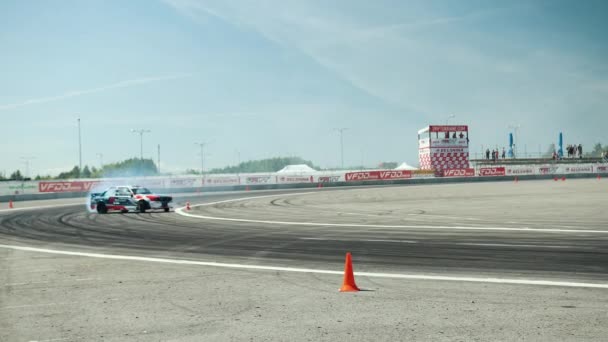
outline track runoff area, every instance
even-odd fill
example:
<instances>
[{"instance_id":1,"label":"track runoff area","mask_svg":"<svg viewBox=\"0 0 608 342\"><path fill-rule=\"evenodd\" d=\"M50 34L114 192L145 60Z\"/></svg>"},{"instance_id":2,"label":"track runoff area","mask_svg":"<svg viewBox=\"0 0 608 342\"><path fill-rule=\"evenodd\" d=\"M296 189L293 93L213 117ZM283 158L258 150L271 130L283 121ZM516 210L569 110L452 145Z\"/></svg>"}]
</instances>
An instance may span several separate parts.
<instances>
[{"instance_id":1,"label":"track runoff area","mask_svg":"<svg viewBox=\"0 0 608 342\"><path fill-rule=\"evenodd\" d=\"M579 317L595 316L594 322L577 321L576 331L583 329L592 335L569 336L584 339L605 333L608 290L608 219L606 212L608 181L586 180L473 183L253 192L177 198L180 206L174 213L161 213L100 215L86 212L83 204L38 204L19 211L3 210L0 214L0 251L5 258L2 267L18 274L10 259L12 255L24 258L55 258L49 269L57 263L74 263L73 258L90 266L103 262L112 274L112 267L161 270L158 277L169 283L174 273L214 274L204 282L215 284L214 291L221 295L225 284L244 271L247 286L256 286L256 279L273 290L269 293L256 287L268 303L280 304L270 297L286 298L296 282L304 300L295 306L316 306L316 291L342 310L350 294L340 294L337 289L364 290L353 295L385 303L406 301L421 306L418 318L436 314L438 310L458 310L475 304L475 298L488 301L482 310L504 310L508 316L520 310L528 310L532 324L551 325L556 322L536 311L549 310L561 318L571 315L567 310L577 308ZM527 332L516 336L486 328L480 335L489 338L517 339L532 336ZM245 335L280 339L280 329L261 332L248 324ZM258 298L242 286L235 285L230 292L235 301ZM565 327L539 335L548 339L568 337ZM0 312L29 307L13 297ZM325 317L328 307L306 310L305 317ZM445 326L451 321L440 329L451 331L447 338L474 337ZM410 335L417 339L434 338L433 330L428 327L417 332L432 335ZM348 337L334 322L330 326L338 340ZM19 274L20 284L28 284L29 274ZM133 286L147 284L145 280L133 279ZM347 252L352 253L352 262L343 263ZM481 321L498 314L486 311ZM354 322L366 315L351 313ZM540 300L537 307L525 309L528 304ZM184 289L176 281L173 286L188 292L193 288ZM182 337L164 333L159 338ZM230 334L219 334L218 339L230 338ZM83 277L91 277L91 271L87 270ZM598 319L597 310L604 312Z\"/></svg>"}]
</instances>

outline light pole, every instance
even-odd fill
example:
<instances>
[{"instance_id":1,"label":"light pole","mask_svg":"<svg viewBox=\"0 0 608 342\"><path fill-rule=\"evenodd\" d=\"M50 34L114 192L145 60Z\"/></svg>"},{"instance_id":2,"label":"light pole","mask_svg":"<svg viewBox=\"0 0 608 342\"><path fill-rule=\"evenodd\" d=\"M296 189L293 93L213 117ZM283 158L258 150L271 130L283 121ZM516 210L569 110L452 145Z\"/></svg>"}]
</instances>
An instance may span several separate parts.
<instances>
[{"instance_id":1,"label":"light pole","mask_svg":"<svg viewBox=\"0 0 608 342\"><path fill-rule=\"evenodd\" d=\"M344 169L344 152L343 137L344 131L348 130L348 128L334 128L334 132L335 131L339 132L340 136L340 142L341 160L341 168Z\"/></svg>"},{"instance_id":2,"label":"light pole","mask_svg":"<svg viewBox=\"0 0 608 342\"><path fill-rule=\"evenodd\" d=\"M456 115L452 114L450 115L446 118L446 125L450 124L449 123L449 120L456 117L454 116Z\"/></svg>"},{"instance_id":3,"label":"light pole","mask_svg":"<svg viewBox=\"0 0 608 342\"><path fill-rule=\"evenodd\" d=\"M21 157L21 159L25 165L25 172L23 176L25 178L31 178L30 173L30 161L36 158L34 157Z\"/></svg>"},{"instance_id":4,"label":"light pole","mask_svg":"<svg viewBox=\"0 0 608 342\"><path fill-rule=\"evenodd\" d=\"M140 158L143 162L143 134L148 133L152 132L151 131L146 129L131 129L131 132L134 133L138 133L140 136Z\"/></svg>"},{"instance_id":5,"label":"light pole","mask_svg":"<svg viewBox=\"0 0 608 342\"><path fill-rule=\"evenodd\" d=\"M204 185L205 180L204 171L204 148L206 144L205 142L200 142L198 143L194 143L194 144L199 146L200 147L201 161L201 175Z\"/></svg>"},{"instance_id":6,"label":"light pole","mask_svg":"<svg viewBox=\"0 0 608 342\"><path fill-rule=\"evenodd\" d=\"M82 153L81 134L81 119L79 118L77 119L78 127L78 135L79 155L79 171L78 178L80 178L82 170Z\"/></svg>"}]
</instances>

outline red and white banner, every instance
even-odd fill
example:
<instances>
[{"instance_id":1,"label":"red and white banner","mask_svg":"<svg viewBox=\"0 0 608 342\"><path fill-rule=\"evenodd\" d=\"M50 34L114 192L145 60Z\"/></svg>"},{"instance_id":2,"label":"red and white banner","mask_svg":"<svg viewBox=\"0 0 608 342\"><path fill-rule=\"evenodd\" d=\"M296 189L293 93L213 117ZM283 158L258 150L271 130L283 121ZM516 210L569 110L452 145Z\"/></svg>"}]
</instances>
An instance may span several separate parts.
<instances>
[{"instance_id":1,"label":"red and white banner","mask_svg":"<svg viewBox=\"0 0 608 342\"><path fill-rule=\"evenodd\" d=\"M391 170L389 171L372 171L358 172L346 173L345 176L346 181L355 181L378 180L387 180L408 179L412 179L412 172L408 170Z\"/></svg>"},{"instance_id":2,"label":"red and white banner","mask_svg":"<svg viewBox=\"0 0 608 342\"><path fill-rule=\"evenodd\" d=\"M472 168L465 168L463 169L449 169L443 170L442 176L445 177L474 177L475 175L475 170Z\"/></svg>"},{"instance_id":3,"label":"red and white banner","mask_svg":"<svg viewBox=\"0 0 608 342\"><path fill-rule=\"evenodd\" d=\"M99 183L98 181L56 181L50 182L44 181L38 183L38 190L40 193L59 192L86 192L90 191L93 186Z\"/></svg>"},{"instance_id":4,"label":"red and white banner","mask_svg":"<svg viewBox=\"0 0 608 342\"><path fill-rule=\"evenodd\" d=\"M311 176L276 176L277 183L312 183L314 182L314 178L311 174Z\"/></svg>"},{"instance_id":5,"label":"red and white banner","mask_svg":"<svg viewBox=\"0 0 608 342\"><path fill-rule=\"evenodd\" d=\"M481 168L479 171L479 176L505 176L506 172L505 167L488 167L486 168Z\"/></svg>"}]
</instances>

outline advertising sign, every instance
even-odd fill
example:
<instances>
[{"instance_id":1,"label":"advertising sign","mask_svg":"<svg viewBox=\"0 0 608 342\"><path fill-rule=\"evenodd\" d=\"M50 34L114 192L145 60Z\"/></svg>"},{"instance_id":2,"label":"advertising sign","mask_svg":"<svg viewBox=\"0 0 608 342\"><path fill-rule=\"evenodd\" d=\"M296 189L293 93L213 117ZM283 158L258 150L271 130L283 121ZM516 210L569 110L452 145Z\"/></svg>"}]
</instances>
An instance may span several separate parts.
<instances>
[{"instance_id":1,"label":"advertising sign","mask_svg":"<svg viewBox=\"0 0 608 342\"><path fill-rule=\"evenodd\" d=\"M217 177L207 178L206 181L206 185L209 186L237 185L241 183L239 177L233 176L227 176L225 177Z\"/></svg>"},{"instance_id":2,"label":"advertising sign","mask_svg":"<svg viewBox=\"0 0 608 342\"><path fill-rule=\"evenodd\" d=\"M486 168L481 168L479 174L481 176L505 176L506 172L505 171L505 167L490 167Z\"/></svg>"},{"instance_id":3,"label":"advertising sign","mask_svg":"<svg viewBox=\"0 0 608 342\"><path fill-rule=\"evenodd\" d=\"M252 176L246 177L246 183L249 184L266 184L271 183L271 176L267 175L265 176Z\"/></svg>"},{"instance_id":4,"label":"advertising sign","mask_svg":"<svg viewBox=\"0 0 608 342\"><path fill-rule=\"evenodd\" d=\"M387 180L408 179L412 178L412 172L408 170L391 170L389 171L370 171L358 172L346 173L345 176L346 181L354 181L377 180Z\"/></svg>"},{"instance_id":5,"label":"advertising sign","mask_svg":"<svg viewBox=\"0 0 608 342\"><path fill-rule=\"evenodd\" d=\"M312 183L314 180L313 176L277 176L277 182L280 183Z\"/></svg>"},{"instance_id":6,"label":"advertising sign","mask_svg":"<svg viewBox=\"0 0 608 342\"><path fill-rule=\"evenodd\" d=\"M429 126L429 131L434 133L435 132L468 132L468 126L460 125L433 125Z\"/></svg>"},{"instance_id":7,"label":"advertising sign","mask_svg":"<svg viewBox=\"0 0 608 342\"><path fill-rule=\"evenodd\" d=\"M181 179L177 178L179 179L170 179L169 182L169 187L174 188L183 188L194 187L197 180L198 179L192 178L185 178Z\"/></svg>"},{"instance_id":8,"label":"advertising sign","mask_svg":"<svg viewBox=\"0 0 608 342\"><path fill-rule=\"evenodd\" d=\"M318 178L318 182L323 183L332 183L339 182L340 180L340 176L319 176Z\"/></svg>"},{"instance_id":9,"label":"advertising sign","mask_svg":"<svg viewBox=\"0 0 608 342\"><path fill-rule=\"evenodd\" d=\"M593 173L593 166L591 165L577 165L573 166L566 166L565 168L565 172L568 173Z\"/></svg>"},{"instance_id":10,"label":"advertising sign","mask_svg":"<svg viewBox=\"0 0 608 342\"><path fill-rule=\"evenodd\" d=\"M531 175L535 174L535 172L534 168L527 166L523 166L521 167L508 167L506 171L507 175Z\"/></svg>"},{"instance_id":11,"label":"advertising sign","mask_svg":"<svg viewBox=\"0 0 608 342\"><path fill-rule=\"evenodd\" d=\"M95 185L100 182L94 181L52 181L50 182L44 181L38 183L38 190L40 193L57 192L88 192Z\"/></svg>"},{"instance_id":12,"label":"advertising sign","mask_svg":"<svg viewBox=\"0 0 608 342\"><path fill-rule=\"evenodd\" d=\"M542 166L544 167L539 167L538 170L539 174L544 175L551 174L555 174L559 169L559 167L557 166Z\"/></svg>"},{"instance_id":13,"label":"advertising sign","mask_svg":"<svg viewBox=\"0 0 608 342\"><path fill-rule=\"evenodd\" d=\"M445 177L471 177L475 176L475 170L472 168L467 168L463 169L449 169L443 170L443 172L442 176Z\"/></svg>"},{"instance_id":14,"label":"advertising sign","mask_svg":"<svg viewBox=\"0 0 608 342\"><path fill-rule=\"evenodd\" d=\"M431 148L436 149L444 148L448 149L455 148L462 148L460 149L468 148L468 143L466 139L458 139L460 138L454 139L453 139L432 138L430 144ZM460 150L460 152L465 152L462 150ZM446 151L449 152L451 151Z\"/></svg>"}]
</instances>

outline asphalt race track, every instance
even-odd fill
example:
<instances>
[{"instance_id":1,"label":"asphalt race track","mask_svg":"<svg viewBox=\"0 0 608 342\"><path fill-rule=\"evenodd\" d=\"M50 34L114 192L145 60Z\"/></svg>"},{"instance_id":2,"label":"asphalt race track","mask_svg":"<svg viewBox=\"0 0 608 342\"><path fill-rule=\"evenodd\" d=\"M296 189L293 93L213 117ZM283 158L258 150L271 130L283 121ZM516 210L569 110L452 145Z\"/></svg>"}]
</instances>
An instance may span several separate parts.
<instances>
[{"instance_id":1,"label":"asphalt race track","mask_svg":"<svg viewBox=\"0 0 608 342\"><path fill-rule=\"evenodd\" d=\"M68 251L225 263L245 268L261 265L298 269L341 271L345 253L352 252L356 271L371 273L369 282L363 281L362 288L383 288L373 280L374 273L420 276L443 276L447 278L433 282L433 286L461 286L460 277L599 284L607 288L598 289L605 299L608 293L608 180L539 181L373 187L311 189L291 191L265 191L178 198L178 205L192 204L192 210L179 209L170 213L159 212L97 215L86 211L83 204L44 209L0 212L0 244ZM484 338L519 339L530 335L498 335L491 330ZM468 341L475 336L455 332L445 340L464 337ZM509 285L509 291L539 286L531 285ZM413 339L436 339L433 335L413 335ZM261 334L268 339L291 337ZM182 336L159 335L159 339ZM596 326L605 326L604 322L597 322ZM563 336L551 335L547 340ZM215 336L219 340L232 338Z\"/></svg>"},{"instance_id":2,"label":"asphalt race track","mask_svg":"<svg viewBox=\"0 0 608 342\"><path fill-rule=\"evenodd\" d=\"M608 281L608 217L602 205L607 200L606 183L588 180L553 183L549 181L508 183L455 184L451 185L309 190L299 194L292 192L251 193L205 197L180 198L180 205L188 201L193 204L191 215L250 220L255 222L212 220L161 212L100 215L86 212L82 206L19 212L0 216L0 235L4 241L16 241L36 246L73 246L120 253L209 260L223 260L270 265L339 269L346 251L352 252L360 270L374 269L395 272L420 272L466 274L492 274L496 276L521 276L532 275L537 278L585 279ZM213 205L196 206L196 203L232 201ZM298 225L254 221L296 222Z\"/></svg>"}]
</instances>

